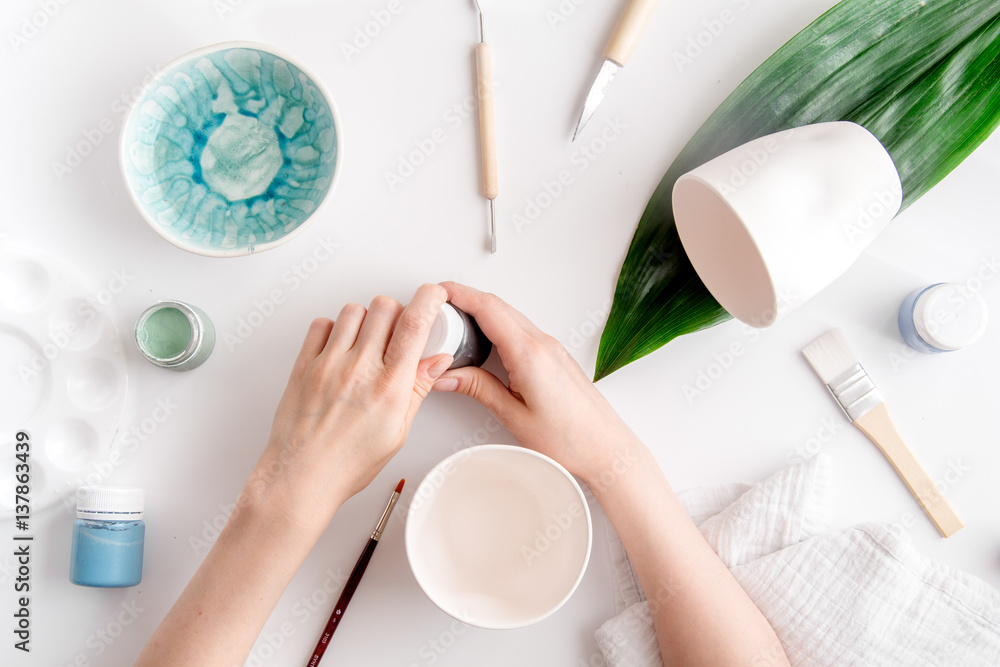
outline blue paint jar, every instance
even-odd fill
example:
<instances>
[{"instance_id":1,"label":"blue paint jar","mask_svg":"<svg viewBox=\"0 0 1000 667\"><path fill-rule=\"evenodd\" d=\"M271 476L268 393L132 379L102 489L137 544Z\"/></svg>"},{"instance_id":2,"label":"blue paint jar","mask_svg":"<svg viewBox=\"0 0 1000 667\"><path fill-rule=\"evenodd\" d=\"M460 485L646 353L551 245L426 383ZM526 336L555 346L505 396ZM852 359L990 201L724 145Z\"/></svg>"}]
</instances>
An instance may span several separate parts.
<instances>
[{"instance_id":1,"label":"blue paint jar","mask_svg":"<svg viewBox=\"0 0 1000 667\"><path fill-rule=\"evenodd\" d=\"M905 298L898 313L898 325L903 340L912 348L920 352L933 354L958 350L972 344L982 336L987 326L987 305L979 293L965 285L949 283L939 283L915 290Z\"/></svg>"},{"instance_id":2,"label":"blue paint jar","mask_svg":"<svg viewBox=\"0 0 1000 667\"><path fill-rule=\"evenodd\" d=\"M137 585L141 582L145 525L143 519L144 493L142 488L105 486L81 488L78 495L77 519L74 523L70 575L71 582L78 585L96 587L125 587Z\"/></svg>"}]
</instances>

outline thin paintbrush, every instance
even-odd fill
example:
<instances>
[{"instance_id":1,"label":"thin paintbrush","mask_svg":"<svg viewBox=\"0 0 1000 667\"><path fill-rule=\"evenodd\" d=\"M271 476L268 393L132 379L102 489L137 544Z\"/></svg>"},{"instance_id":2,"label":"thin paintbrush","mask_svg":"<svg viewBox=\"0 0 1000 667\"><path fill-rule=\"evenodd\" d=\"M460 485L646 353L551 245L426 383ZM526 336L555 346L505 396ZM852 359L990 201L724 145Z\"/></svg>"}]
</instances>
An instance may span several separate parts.
<instances>
[{"instance_id":1,"label":"thin paintbrush","mask_svg":"<svg viewBox=\"0 0 1000 667\"><path fill-rule=\"evenodd\" d=\"M406 479L402 479L397 485L382 515L365 548L358 560L314 650L314 653L306 667L316 667L319 663L326 650L332 636L339 624L363 576L393 509L397 502Z\"/></svg>"},{"instance_id":2,"label":"thin paintbrush","mask_svg":"<svg viewBox=\"0 0 1000 667\"><path fill-rule=\"evenodd\" d=\"M854 355L841 331L835 328L804 348L802 353L820 378L828 387L853 424L879 447L943 536L947 538L963 527L962 522L924 469L904 442L890 417L883 397L868 374Z\"/></svg>"}]
</instances>

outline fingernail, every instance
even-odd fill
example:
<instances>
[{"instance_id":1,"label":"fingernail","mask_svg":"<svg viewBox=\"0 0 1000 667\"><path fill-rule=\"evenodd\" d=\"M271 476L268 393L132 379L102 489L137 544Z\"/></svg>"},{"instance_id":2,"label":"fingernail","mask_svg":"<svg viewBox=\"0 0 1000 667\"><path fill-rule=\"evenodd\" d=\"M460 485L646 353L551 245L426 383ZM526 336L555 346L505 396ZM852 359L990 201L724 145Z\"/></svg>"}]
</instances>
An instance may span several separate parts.
<instances>
[{"instance_id":1,"label":"fingernail","mask_svg":"<svg viewBox=\"0 0 1000 667\"><path fill-rule=\"evenodd\" d=\"M449 369L454 360L449 356L433 364L428 370L428 376L433 379L436 379Z\"/></svg>"},{"instance_id":2,"label":"fingernail","mask_svg":"<svg viewBox=\"0 0 1000 667\"><path fill-rule=\"evenodd\" d=\"M432 390L442 392L452 392L458 390L459 382L457 378L443 378L436 381L432 386Z\"/></svg>"}]
</instances>

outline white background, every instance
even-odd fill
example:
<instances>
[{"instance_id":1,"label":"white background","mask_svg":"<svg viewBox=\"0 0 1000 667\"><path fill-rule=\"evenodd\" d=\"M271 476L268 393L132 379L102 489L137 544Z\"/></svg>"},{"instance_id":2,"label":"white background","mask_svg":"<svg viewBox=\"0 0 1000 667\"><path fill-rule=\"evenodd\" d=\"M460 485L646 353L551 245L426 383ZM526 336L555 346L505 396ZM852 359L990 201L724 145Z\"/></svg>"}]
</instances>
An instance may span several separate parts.
<instances>
[{"instance_id":1,"label":"white background","mask_svg":"<svg viewBox=\"0 0 1000 667\"><path fill-rule=\"evenodd\" d=\"M624 255L647 198L676 154L705 118L755 66L831 5L833 0L718 0L660 3L635 53L576 146L568 141L622 0L485 0L487 41L493 46L500 163L499 254L485 252L489 208L478 192L477 124L473 117L449 124L449 109L472 100L478 21L471 3L402 0L389 23L349 58L342 50L389 0L69 1L8 0L0 11L3 96L0 127L3 243L43 251L75 266L100 290L118 269L133 277L108 310L126 337L140 311L160 298L184 299L208 312L221 339L210 361L193 373L167 373L144 363L128 338L130 385L124 430L150 417L158 399L174 401L178 409L116 467L107 482L144 486L148 496L145 578L138 588L100 591L68 583L72 514L59 507L35 517L31 656L13 651L10 525L0 535L0 631L4 665L130 665L197 567L213 535L263 447L277 400L309 320L384 292L406 302L419 282L453 279L496 292L566 344L588 373L593 370L600 330ZM819 448L833 456L836 471L835 528L865 521L903 522L921 552L996 583L1000 580L998 353L996 325L977 346L950 355L906 357L893 320L905 294L925 284L987 276L980 293L1000 314L1000 280L990 265L1000 250L1000 227L995 209L1000 137L993 137L935 190L897 219L851 271L792 317L758 336L734 322L679 340L602 381L599 387L653 450L676 488L763 477ZM146 226L124 192L115 156L122 113L148 72L190 49L234 38L269 43L298 58L325 80L343 117L343 172L334 194L301 237L275 250L239 259L207 259L173 248ZM403 554L403 512L398 509L326 660L335 665L599 665L592 632L613 613L607 555L599 520L592 563L578 592L560 612L531 628L503 633L461 629L421 595ZM406 476L410 495L424 472L459 445L487 438L488 413L462 396L428 398L404 449L370 488L344 506L277 606L253 655L269 665L304 665L340 589L340 580L322 589L328 571L349 573L395 480ZM900 430L968 525L950 540L942 540L874 446L850 427L798 351L831 326L841 326L888 400ZM230 350L223 339L276 288L288 299L246 341ZM438 127L447 137L402 184L390 190L385 177ZM683 392L736 340L746 349L704 394L689 401ZM528 227L512 223L563 169L573 181ZM298 289L285 275L312 253L321 237L341 245ZM58 179L53 166L102 125L114 128L79 166ZM46 3L59 10L23 44L10 41ZM705 47L683 68L674 60L699 36ZM734 18L717 36L705 31L724 9ZM123 603L141 611L124 630L117 625ZM609 144L595 140L611 120L623 127ZM488 435L490 441L514 442L503 430ZM595 160L579 152L590 144Z\"/></svg>"}]
</instances>

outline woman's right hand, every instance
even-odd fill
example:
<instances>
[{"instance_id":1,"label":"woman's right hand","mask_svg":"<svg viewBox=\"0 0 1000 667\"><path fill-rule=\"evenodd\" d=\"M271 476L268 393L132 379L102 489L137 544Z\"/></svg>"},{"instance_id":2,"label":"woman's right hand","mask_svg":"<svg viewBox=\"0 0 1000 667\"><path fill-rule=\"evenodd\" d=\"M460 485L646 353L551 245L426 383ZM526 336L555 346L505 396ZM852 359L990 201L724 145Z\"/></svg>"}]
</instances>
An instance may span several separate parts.
<instances>
[{"instance_id":1,"label":"woman's right hand","mask_svg":"<svg viewBox=\"0 0 1000 667\"><path fill-rule=\"evenodd\" d=\"M493 343L509 375L509 387L488 371L473 366L446 371L433 385L434 391L448 391L466 394L484 405L523 445L553 458L593 488L616 476L635 461L646 450L558 340L542 332L523 315L496 296L453 282L440 283L447 292L449 301L474 317L485 334Z\"/></svg>"}]
</instances>

